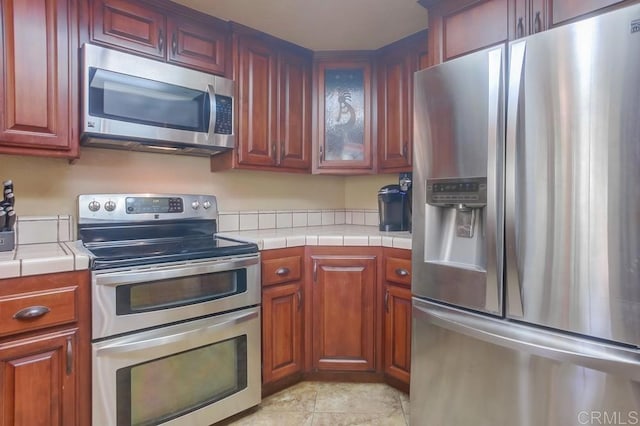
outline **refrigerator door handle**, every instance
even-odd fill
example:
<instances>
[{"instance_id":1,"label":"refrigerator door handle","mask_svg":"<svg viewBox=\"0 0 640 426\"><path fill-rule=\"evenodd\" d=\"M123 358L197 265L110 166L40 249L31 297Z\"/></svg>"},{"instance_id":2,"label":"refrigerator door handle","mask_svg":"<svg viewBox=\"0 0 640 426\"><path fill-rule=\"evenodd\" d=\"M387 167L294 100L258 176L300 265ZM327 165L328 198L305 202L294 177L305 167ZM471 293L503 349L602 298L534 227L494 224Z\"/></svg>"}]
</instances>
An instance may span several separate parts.
<instances>
[{"instance_id":1,"label":"refrigerator door handle","mask_svg":"<svg viewBox=\"0 0 640 426\"><path fill-rule=\"evenodd\" d=\"M501 314L501 306L503 282L502 270L503 246L503 213L503 172L504 166L503 159L504 122L503 118L504 92L503 88L504 72L504 47L488 52L488 119L487 152L487 204L486 208L487 216L487 252L486 303L485 308L492 313ZM488 284L495 282L495 286Z\"/></svg>"},{"instance_id":2,"label":"refrigerator door handle","mask_svg":"<svg viewBox=\"0 0 640 426\"><path fill-rule=\"evenodd\" d=\"M506 179L505 232L506 284L506 309L508 317L524 317L523 293L518 266L518 249L516 203L516 168L519 128L523 126L524 117L520 113L520 106L524 99L523 71L526 49L526 41L520 41L510 44L510 70L507 97L506 154Z\"/></svg>"},{"instance_id":3,"label":"refrigerator door handle","mask_svg":"<svg viewBox=\"0 0 640 426\"><path fill-rule=\"evenodd\" d=\"M480 315L430 303L413 297L413 320L425 320L434 325L492 344L564 363L574 364L629 378L640 382L640 353L637 349L603 343L596 341L523 325L518 323Z\"/></svg>"}]
</instances>

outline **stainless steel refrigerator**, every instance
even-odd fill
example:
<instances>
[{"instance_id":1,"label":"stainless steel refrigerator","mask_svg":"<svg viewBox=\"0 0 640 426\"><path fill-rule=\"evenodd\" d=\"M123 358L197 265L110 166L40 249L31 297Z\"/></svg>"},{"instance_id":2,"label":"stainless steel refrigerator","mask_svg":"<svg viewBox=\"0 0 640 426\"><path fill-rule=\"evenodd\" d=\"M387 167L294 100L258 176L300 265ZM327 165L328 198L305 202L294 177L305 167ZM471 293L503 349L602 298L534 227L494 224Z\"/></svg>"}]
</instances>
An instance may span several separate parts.
<instances>
[{"instance_id":1,"label":"stainless steel refrigerator","mask_svg":"<svg viewBox=\"0 0 640 426\"><path fill-rule=\"evenodd\" d=\"M640 424L640 163L640 4L632 6L452 60L415 74L413 218L413 324L411 382L411 425L450 426Z\"/></svg>"}]
</instances>

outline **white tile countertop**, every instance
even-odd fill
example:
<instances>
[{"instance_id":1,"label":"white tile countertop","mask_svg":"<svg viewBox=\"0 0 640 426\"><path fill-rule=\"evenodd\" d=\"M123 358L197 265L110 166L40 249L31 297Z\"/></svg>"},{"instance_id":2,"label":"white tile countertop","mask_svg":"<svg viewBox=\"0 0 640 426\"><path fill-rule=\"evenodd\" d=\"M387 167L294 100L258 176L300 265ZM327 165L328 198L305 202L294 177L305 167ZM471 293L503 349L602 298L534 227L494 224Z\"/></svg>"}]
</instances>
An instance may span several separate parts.
<instances>
[{"instance_id":1,"label":"white tile countertop","mask_svg":"<svg viewBox=\"0 0 640 426\"><path fill-rule=\"evenodd\" d=\"M264 250L300 246L308 245L319 246L378 246L411 249L411 234L407 232L385 232L379 231L377 226L355 225L343 225L315 226L243 231L218 232L219 236L237 239L256 243L260 250Z\"/></svg>"},{"instance_id":2,"label":"white tile countertop","mask_svg":"<svg viewBox=\"0 0 640 426\"><path fill-rule=\"evenodd\" d=\"M88 269L89 263L89 258L87 254L76 242L72 241L74 224L71 216L59 215L61 216L40 216L18 217L16 228L16 246L14 250L0 252L0 279L42 274Z\"/></svg>"},{"instance_id":3,"label":"white tile countertop","mask_svg":"<svg viewBox=\"0 0 640 426\"><path fill-rule=\"evenodd\" d=\"M15 250L4 252L0 252L0 279L24 276L88 269L89 263L89 257L77 247L75 242L52 242L48 243L18 244Z\"/></svg>"}]
</instances>

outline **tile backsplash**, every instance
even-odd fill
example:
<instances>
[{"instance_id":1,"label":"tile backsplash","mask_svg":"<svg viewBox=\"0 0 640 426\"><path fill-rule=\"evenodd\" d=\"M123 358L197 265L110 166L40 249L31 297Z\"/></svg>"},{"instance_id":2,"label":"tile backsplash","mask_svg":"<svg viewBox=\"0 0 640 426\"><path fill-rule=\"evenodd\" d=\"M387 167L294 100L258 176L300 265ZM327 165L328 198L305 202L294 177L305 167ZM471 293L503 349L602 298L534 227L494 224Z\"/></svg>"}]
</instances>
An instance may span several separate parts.
<instances>
[{"instance_id":1,"label":"tile backsplash","mask_svg":"<svg viewBox=\"0 0 640 426\"><path fill-rule=\"evenodd\" d=\"M75 226L72 215L59 215L57 216L18 216L16 228L16 237L18 245L41 243L51 243L72 241L74 237Z\"/></svg>"},{"instance_id":2,"label":"tile backsplash","mask_svg":"<svg viewBox=\"0 0 640 426\"><path fill-rule=\"evenodd\" d=\"M300 227L327 225L340 225L345 224L378 226L378 211L361 209L348 210L342 209L324 209L322 210L245 211L235 212L219 212L218 231L225 232Z\"/></svg>"}]
</instances>

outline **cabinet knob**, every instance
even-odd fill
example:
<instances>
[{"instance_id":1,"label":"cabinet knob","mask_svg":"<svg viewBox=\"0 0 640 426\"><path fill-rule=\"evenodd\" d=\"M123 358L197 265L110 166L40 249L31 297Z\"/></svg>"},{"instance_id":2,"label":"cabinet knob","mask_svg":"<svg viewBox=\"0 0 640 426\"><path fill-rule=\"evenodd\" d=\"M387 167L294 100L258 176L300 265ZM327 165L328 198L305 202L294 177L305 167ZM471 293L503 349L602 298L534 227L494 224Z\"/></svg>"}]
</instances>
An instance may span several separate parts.
<instances>
[{"instance_id":1,"label":"cabinet knob","mask_svg":"<svg viewBox=\"0 0 640 426\"><path fill-rule=\"evenodd\" d=\"M279 268L274 272L279 276L284 276L288 275L290 271L289 268L283 267Z\"/></svg>"},{"instance_id":2,"label":"cabinet knob","mask_svg":"<svg viewBox=\"0 0 640 426\"><path fill-rule=\"evenodd\" d=\"M395 271L396 274L401 277L405 277L409 275L409 271L407 269L401 268L397 268Z\"/></svg>"}]
</instances>

